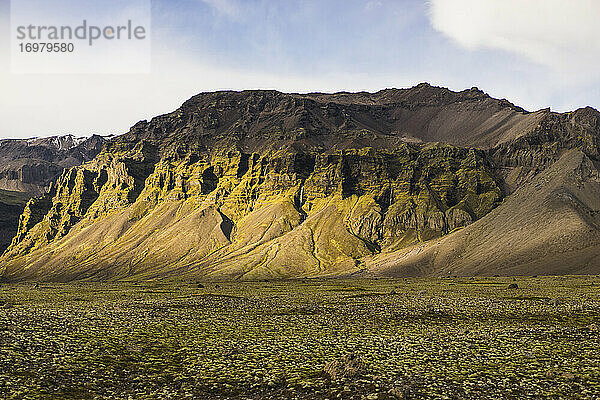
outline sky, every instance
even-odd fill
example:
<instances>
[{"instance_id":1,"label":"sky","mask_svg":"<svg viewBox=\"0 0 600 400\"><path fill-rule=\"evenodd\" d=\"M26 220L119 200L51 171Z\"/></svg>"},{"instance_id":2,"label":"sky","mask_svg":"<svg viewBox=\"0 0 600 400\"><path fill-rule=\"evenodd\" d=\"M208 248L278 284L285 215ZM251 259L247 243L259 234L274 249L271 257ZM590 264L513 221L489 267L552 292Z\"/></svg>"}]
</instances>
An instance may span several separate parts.
<instances>
[{"instance_id":1,"label":"sky","mask_svg":"<svg viewBox=\"0 0 600 400\"><path fill-rule=\"evenodd\" d=\"M172 111L187 99L200 92L217 90L272 89L289 92L375 91L390 87L403 88L426 82L456 90L478 87L494 97L504 98L531 111L548 107L555 111L567 111L586 106L600 107L600 0L313 0L151 0L151 67L149 73L109 74L14 74L10 67L10 4L8 0L0 0L0 138L19 138L65 134L122 134L138 121Z\"/></svg>"}]
</instances>

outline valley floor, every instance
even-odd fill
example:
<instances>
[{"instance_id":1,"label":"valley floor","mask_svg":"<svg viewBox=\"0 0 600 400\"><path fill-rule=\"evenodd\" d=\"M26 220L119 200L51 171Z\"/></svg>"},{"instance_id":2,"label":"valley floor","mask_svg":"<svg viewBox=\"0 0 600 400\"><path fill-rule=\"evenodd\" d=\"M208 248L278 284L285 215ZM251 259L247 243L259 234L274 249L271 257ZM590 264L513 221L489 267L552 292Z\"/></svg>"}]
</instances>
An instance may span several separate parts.
<instances>
[{"instance_id":1,"label":"valley floor","mask_svg":"<svg viewBox=\"0 0 600 400\"><path fill-rule=\"evenodd\" d=\"M10 399L45 398L76 399L98 398L137 399L199 398L204 399L302 399L513 398L593 398L600 393L600 276L580 277L517 277L432 279L308 280L230 283L91 283L69 284L4 284L0 286L0 397Z\"/></svg>"}]
</instances>

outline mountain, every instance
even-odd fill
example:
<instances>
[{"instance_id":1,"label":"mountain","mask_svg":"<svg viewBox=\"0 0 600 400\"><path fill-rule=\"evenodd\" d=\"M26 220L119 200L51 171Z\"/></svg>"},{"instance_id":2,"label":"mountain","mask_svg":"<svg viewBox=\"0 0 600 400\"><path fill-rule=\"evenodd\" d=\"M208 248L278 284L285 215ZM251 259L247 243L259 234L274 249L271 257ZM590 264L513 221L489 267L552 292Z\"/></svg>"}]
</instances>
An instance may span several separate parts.
<instances>
[{"instance_id":1,"label":"mountain","mask_svg":"<svg viewBox=\"0 0 600 400\"><path fill-rule=\"evenodd\" d=\"M102 136L94 135L88 138L79 138L71 135L26 139L0 139L0 189L29 193L37 195L44 193L50 182L65 169L81 164L90 160L98 154L105 140Z\"/></svg>"},{"instance_id":2,"label":"mountain","mask_svg":"<svg viewBox=\"0 0 600 400\"><path fill-rule=\"evenodd\" d=\"M43 194L49 186L50 182L58 176L64 169L79 165L94 158L99 152L105 140L100 136L95 135L89 138L78 138L72 135L42 138L24 139L0 139L0 253L6 249L17 232L19 217L23 210L26 203L31 197Z\"/></svg>"},{"instance_id":3,"label":"mountain","mask_svg":"<svg viewBox=\"0 0 600 400\"><path fill-rule=\"evenodd\" d=\"M505 100L497 100L476 88L459 92L422 84L409 89L389 89L374 93L288 94L272 91L217 92L197 94L174 112L135 124L129 132L108 141L95 159L64 171L46 194L29 201L20 219L18 232L1 260L3 279L74 280L155 279L160 278L251 279L360 274L402 275L553 273L598 273L598 169L600 130L600 113L590 107L567 113L527 112Z\"/></svg>"}]
</instances>

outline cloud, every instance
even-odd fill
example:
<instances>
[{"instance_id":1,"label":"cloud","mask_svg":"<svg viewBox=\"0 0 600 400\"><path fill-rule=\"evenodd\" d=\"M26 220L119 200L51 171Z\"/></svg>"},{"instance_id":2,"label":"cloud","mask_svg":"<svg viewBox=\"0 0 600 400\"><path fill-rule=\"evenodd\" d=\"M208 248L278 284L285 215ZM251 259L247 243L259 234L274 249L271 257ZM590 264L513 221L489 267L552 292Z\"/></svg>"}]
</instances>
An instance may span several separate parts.
<instances>
[{"instance_id":1,"label":"cloud","mask_svg":"<svg viewBox=\"0 0 600 400\"><path fill-rule=\"evenodd\" d=\"M591 1L587 3L589 13L581 12L581 0L569 0L566 7L552 0L540 2L502 0L452 1L432 0L428 2L372 0L369 12L364 11L370 0L337 1L305 0L298 2L279 2L226 0L153 0L152 43L152 72L148 74L49 74L18 75L9 73L8 30L10 24L6 2L0 1L0 137L44 136L61 133L122 133L137 121L176 109L185 100L198 92L222 89L278 89L284 91L370 91L390 87L406 87L425 81L459 90L476 85L497 97L505 97L531 110L547 107L562 111L588 104L598 106L599 84L589 78L598 71L576 74L570 73L599 65L596 30L589 22L597 8ZM554 3L561 10L552 22L557 32L543 23L549 17L530 5ZM456 46L430 27L430 20L434 27L462 45ZM573 55L574 62L553 60L558 55ZM551 69L567 77L577 75L582 81L573 83ZM583 67L578 65L588 52L590 61ZM538 61L539 65L519 56L518 52ZM468 51L489 48L511 51ZM522 10L509 15L508 8ZM573 31L566 30L563 25L569 25Z\"/></svg>"},{"instance_id":2,"label":"cloud","mask_svg":"<svg viewBox=\"0 0 600 400\"><path fill-rule=\"evenodd\" d=\"M470 50L489 49L498 49L519 54L558 73L581 73L598 77L600 57L600 25L598 21L600 14L600 1L594 0L430 0L429 18L434 29L448 36L462 46Z\"/></svg>"},{"instance_id":3,"label":"cloud","mask_svg":"<svg viewBox=\"0 0 600 400\"><path fill-rule=\"evenodd\" d=\"M212 24L197 24L195 18L191 22L178 13L174 23L165 24L164 15L155 15L153 21L152 48L152 72L148 74L9 74L8 47L0 47L0 120L4 122L0 128L0 137L18 137L45 136L62 133L86 134L95 133L123 133L138 120L145 119L174 110L185 100L199 92L226 89L274 89L293 92L356 90L375 90L390 86L409 86L421 78L409 71L352 70L331 60L331 68L318 69L308 62L300 68L288 67L296 57L279 50L276 40L272 43L268 40L277 33L279 14L267 14L266 8L249 15L263 18L248 18L247 5L233 1L197 0L196 5L209 4L219 16L229 19L236 16L252 25L245 29L245 22L236 25L236 29L216 27ZM312 44L307 45L306 34L296 40L288 39L283 44L294 49L303 45L311 51ZM194 18L192 11L199 12L209 21L215 17L205 6L188 11ZM204 47L202 40L207 37L218 45L214 48ZM303 62L310 57L320 60L321 52L304 55ZM298 20L295 26L303 33L307 22ZM323 51L339 46L331 41L324 43ZM175 21L184 25L193 22L192 29L187 26L173 28ZM293 29L285 25L286 33ZM4 39L0 29L0 42ZM235 38L235 43L230 42L230 37Z\"/></svg>"}]
</instances>

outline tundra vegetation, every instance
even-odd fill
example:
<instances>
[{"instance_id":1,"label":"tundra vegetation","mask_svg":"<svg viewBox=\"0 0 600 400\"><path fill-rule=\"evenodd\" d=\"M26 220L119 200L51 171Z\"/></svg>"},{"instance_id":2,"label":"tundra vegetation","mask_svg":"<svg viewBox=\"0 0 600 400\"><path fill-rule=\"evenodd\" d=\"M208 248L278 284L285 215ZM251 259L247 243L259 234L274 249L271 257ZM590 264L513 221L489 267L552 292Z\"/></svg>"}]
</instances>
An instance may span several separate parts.
<instances>
[{"instance_id":1,"label":"tundra vegetation","mask_svg":"<svg viewBox=\"0 0 600 400\"><path fill-rule=\"evenodd\" d=\"M515 277L434 278L261 281L251 282L44 283L1 284L0 289L0 397L8 399L60 398L65 399L166 399L170 398L241 399L300 399L515 398L594 398L600 391L600 276L579 277Z\"/></svg>"}]
</instances>

